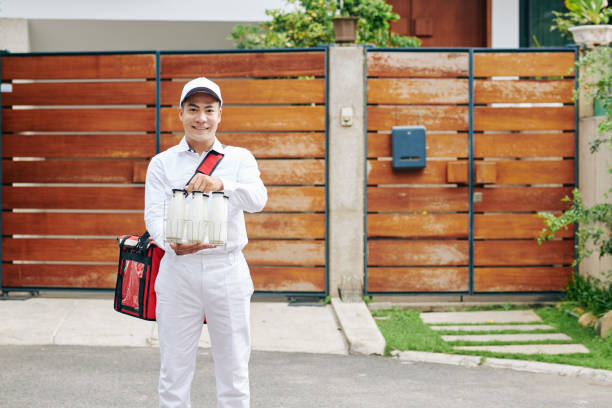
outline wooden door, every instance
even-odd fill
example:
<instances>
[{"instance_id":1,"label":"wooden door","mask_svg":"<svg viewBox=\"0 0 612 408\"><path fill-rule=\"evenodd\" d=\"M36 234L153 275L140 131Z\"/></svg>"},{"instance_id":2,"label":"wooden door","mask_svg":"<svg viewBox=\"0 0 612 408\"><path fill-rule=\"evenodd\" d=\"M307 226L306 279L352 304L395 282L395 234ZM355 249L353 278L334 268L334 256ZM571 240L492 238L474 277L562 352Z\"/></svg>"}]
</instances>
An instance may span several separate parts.
<instances>
[{"instance_id":1,"label":"wooden door","mask_svg":"<svg viewBox=\"0 0 612 408\"><path fill-rule=\"evenodd\" d=\"M575 181L575 107L572 101L574 79L568 73L574 62L574 52L496 52L474 53L474 177L475 189L474 212L473 291L478 293L563 291L572 271L571 264L574 258L574 240L572 227L557 233L557 239L538 245L535 239L544 227L543 221L536 213L540 211L560 212L570 205L561 199L570 194Z\"/></svg>"},{"instance_id":2,"label":"wooden door","mask_svg":"<svg viewBox=\"0 0 612 408\"><path fill-rule=\"evenodd\" d=\"M388 0L387 3L393 6L393 11L401 16L399 21L391 23L391 31L403 35L416 36L421 39L423 47L487 47L487 0Z\"/></svg>"},{"instance_id":3,"label":"wooden door","mask_svg":"<svg viewBox=\"0 0 612 408\"><path fill-rule=\"evenodd\" d=\"M380 293L399 292L467 292L469 288L469 243L468 188L452 180L453 174L448 169L458 167L467 169L468 157L468 116L469 84L467 79L469 68L469 55L465 52L389 52L368 51L367 141L367 291ZM426 127L427 163L426 168L394 170L392 166L391 133L393 126L421 125Z\"/></svg>"}]
</instances>

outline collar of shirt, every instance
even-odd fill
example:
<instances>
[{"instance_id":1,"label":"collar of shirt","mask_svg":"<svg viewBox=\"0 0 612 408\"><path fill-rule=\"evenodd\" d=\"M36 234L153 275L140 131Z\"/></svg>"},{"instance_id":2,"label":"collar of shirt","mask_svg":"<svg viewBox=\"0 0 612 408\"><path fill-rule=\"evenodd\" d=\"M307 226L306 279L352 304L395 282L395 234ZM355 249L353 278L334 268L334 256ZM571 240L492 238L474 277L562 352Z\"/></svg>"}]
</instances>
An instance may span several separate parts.
<instances>
[{"instance_id":1,"label":"collar of shirt","mask_svg":"<svg viewBox=\"0 0 612 408\"><path fill-rule=\"evenodd\" d=\"M210 150L203 153L204 154L208 153L211 149L219 153L224 154L225 150L221 142L215 137L215 140ZM184 135L179 144L180 149L184 151L195 152L189 145L186 140L186 138Z\"/></svg>"}]
</instances>

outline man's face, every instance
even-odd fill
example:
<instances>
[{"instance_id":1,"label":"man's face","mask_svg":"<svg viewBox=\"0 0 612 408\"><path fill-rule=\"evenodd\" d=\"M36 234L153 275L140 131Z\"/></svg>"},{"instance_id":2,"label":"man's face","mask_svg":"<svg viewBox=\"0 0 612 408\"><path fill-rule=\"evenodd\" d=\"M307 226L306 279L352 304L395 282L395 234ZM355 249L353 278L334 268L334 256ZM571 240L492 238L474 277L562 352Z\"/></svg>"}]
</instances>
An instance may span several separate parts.
<instances>
[{"instance_id":1,"label":"man's face","mask_svg":"<svg viewBox=\"0 0 612 408\"><path fill-rule=\"evenodd\" d=\"M220 103L212 96L206 93L199 92L186 99L179 113L179 117L183 124L186 138L188 143L194 147L203 145L208 148L213 143L217 128L221 120L221 112Z\"/></svg>"}]
</instances>

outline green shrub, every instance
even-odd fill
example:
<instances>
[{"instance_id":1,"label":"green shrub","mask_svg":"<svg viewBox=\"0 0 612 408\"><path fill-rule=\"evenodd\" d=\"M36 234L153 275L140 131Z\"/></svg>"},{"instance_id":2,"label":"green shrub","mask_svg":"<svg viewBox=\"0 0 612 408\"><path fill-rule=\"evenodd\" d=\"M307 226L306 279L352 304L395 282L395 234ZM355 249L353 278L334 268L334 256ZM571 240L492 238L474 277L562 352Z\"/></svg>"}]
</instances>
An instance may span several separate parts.
<instances>
[{"instance_id":1,"label":"green shrub","mask_svg":"<svg viewBox=\"0 0 612 408\"><path fill-rule=\"evenodd\" d=\"M567 298L587 310L596 315L601 315L612 309L612 282L606 285L599 280L591 277L585 277L578 275L569 281L567 288Z\"/></svg>"},{"instance_id":2,"label":"green shrub","mask_svg":"<svg viewBox=\"0 0 612 408\"><path fill-rule=\"evenodd\" d=\"M285 0L288 5L294 5L293 10L287 11L278 9L266 10L266 14L271 17L271 21L256 25L236 25L228 39L233 40L237 48L241 49L264 48L306 48L334 42L333 17L337 15L355 16L359 17L357 29L357 43L364 44L372 44L383 47L391 46L398 47L419 47L421 42L418 38L398 35L389 33L389 22L398 20L399 16L391 11L392 7L383 0L345 0L341 8L335 0Z\"/></svg>"}]
</instances>

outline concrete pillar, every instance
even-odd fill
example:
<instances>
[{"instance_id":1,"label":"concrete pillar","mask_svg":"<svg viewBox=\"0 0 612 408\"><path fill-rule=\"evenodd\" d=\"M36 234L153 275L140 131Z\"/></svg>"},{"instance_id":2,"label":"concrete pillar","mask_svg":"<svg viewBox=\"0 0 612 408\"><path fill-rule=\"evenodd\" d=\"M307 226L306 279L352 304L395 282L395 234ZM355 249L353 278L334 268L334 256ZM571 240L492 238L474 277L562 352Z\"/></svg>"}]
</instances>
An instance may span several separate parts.
<instances>
[{"instance_id":1,"label":"concrete pillar","mask_svg":"<svg viewBox=\"0 0 612 408\"><path fill-rule=\"evenodd\" d=\"M331 297L337 297L341 288L343 300L361 301L364 273L364 244L365 234L364 227L365 205L365 160L366 156L364 112L365 106L365 54L363 46L331 46L329 52L329 108L328 149L329 183L328 187L329 223L329 289ZM341 122L343 109L352 124L344 126Z\"/></svg>"},{"instance_id":2,"label":"concrete pillar","mask_svg":"<svg viewBox=\"0 0 612 408\"><path fill-rule=\"evenodd\" d=\"M30 46L28 28L28 23L26 19L8 18L0 18L0 50L7 50L14 53L19 52L30 52Z\"/></svg>"},{"instance_id":3,"label":"concrete pillar","mask_svg":"<svg viewBox=\"0 0 612 408\"><path fill-rule=\"evenodd\" d=\"M612 186L612 178L609 170L612 166L612 151L607 143L602 143L597 153L590 153L590 143L597 138L609 139L610 135L603 135L598 133L598 127L603 118L599 117L593 117L593 99L581 93L579 103L579 150L578 154L579 178L579 188L583 197L583 203L587 208L599 203L612 203L612 194L607 195ZM595 250L593 254L582 261L579 266L580 275L590 276L609 281L608 271L612 271L612 256L599 257L599 251ZM580 78L585 78L586 74L583 68L580 73Z\"/></svg>"},{"instance_id":4,"label":"concrete pillar","mask_svg":"<svg viewBox=\"0 0 612 408\"><path fill-rule=\"evenodd\" d=\"M607 194L612 187L612 178L608 170L612 167L612 151L606 143L602 144L598 152L590 153L590 142L597 137L603 137L597 133L599 124L603 118L590 116L581 118L579 122L579 188L583 197L583 203L587 208L599 203L612 203L612 195ZM585 276L589 275L604 280L610 279L607 275L608 271L612 271L612 256L599 257L599 253L596 249L593 254L582 261L579 267L581 275ZM592 116L592 101L589 110Z\"/></svg>"}]
</instances>

